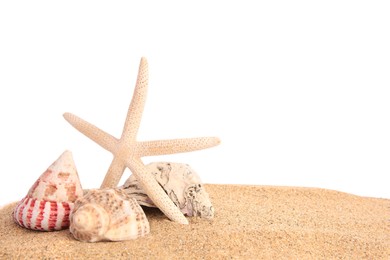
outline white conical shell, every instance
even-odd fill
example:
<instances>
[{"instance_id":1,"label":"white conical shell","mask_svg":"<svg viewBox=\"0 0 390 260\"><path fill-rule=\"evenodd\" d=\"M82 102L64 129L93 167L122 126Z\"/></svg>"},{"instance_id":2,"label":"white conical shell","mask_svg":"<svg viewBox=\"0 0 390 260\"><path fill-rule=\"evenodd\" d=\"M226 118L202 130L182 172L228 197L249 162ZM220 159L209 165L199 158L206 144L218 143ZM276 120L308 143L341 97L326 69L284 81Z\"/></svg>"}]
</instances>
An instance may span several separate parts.
<instances>
[{"instance_id":1,"label":"white conical shell","mask_svg":"<svg viewBox=\"0 0 390 260\"><path fill-rule=\"evenodd\" d=\"M142 209L136 200L130 197L120 189L102 189L98 190L91 190L82 198L76 201L75 206L70 218L70 231L76 239L87 242L108 241L119 241L133 239L146 235L150 232L150 228L149 223Z\"/></svg>"},{"instance_id":2,"label":"white conical shell","mask_svg":"<svg viewBox=\"0 0 390 260\"><path fill-rule=\"evenodd\" d=\"M70 151L65 151L38 179L30 189L25 198L18 203L13 213L13 217L16 223L29 229L45 231L50 231L63 229L69 227L69 216L75 200L83 195L82 189L74 162Z\"/></svg>"},{"instance_id":3,"label":"white conical shell","mask_svg":"<svg viewBox=\"0 0 390 260\"><path fill-rule=\"evenodd\" d=\"M190 216L198 216L210 219L214 217L214 210L208 194L205 189L198 174L187 164L161 162L159 163L151 163L146 166L147 168L166 192L173 202L179 207L183 214ZM128 194L136 199L142 205L153 207L155 207L154 203L150 200L142 188L134 175L131 175L121 188Z\"/></svg>"}]
</instances>

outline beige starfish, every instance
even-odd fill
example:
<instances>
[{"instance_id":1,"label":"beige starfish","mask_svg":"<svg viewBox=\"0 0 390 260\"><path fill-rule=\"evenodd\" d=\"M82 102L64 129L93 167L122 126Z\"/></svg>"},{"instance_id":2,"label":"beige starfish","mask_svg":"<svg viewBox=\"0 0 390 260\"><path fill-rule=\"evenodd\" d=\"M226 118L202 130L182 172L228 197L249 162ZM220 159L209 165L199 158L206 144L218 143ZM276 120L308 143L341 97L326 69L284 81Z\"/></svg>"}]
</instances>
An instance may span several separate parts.
<instances>
[{"instance_id":1,"label":"beige starfish","mask_svg":"<svg viewBox=\"0 0 390 260\"><path fill-rule=\"evenodd\" d=\"M128 167L137 178L145 192L167 217L174 221L184 224L188 224L188 221L167 195L152 175L148 173L140 157L186 152L208 148L219 144L220 140L215 137L176 139L139 142L136 139L145 103L148 84L148 65L146 59L142 58L140 63L138 76L132 100L129 107L122 135L120 139L114 137L93 125L74 115L69 113L65 113L64 117L71 125L104 148L112 153L114 157L103 182L100 188L111 187L116 187L120 180L126 167Z\"/></svg>"}]
</instances>

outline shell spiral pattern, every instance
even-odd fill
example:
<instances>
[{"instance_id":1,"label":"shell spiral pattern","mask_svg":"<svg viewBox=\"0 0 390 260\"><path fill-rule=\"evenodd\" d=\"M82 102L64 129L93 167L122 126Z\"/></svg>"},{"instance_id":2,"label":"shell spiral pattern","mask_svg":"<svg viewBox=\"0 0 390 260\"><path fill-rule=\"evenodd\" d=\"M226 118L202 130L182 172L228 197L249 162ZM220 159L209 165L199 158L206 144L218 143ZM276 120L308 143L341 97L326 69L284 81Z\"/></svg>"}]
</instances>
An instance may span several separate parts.
<instances>
[{"instance_id":1,"label":"shell spiral pattern","mask_svg":"<svg viewBox=\"0 0 390 260\"><path fill-rule=\"evenodd\" d=\"M82 189L74 162L70 151L65 151L38 179L30 189L26 197L21 200L14 209L13 216L15 222L21 226L32 230L51 231L64 229L69 227L70 222L69 217L75 200L83 195Z\"/></svg>"},{"instance_id":2,"label":"shell spiral pattern","mask_svg":"<svg viewBox=\"0 0 390 260\"><path fill-rule=\"evenodd\" d=\"M101 189L99 190L90 190L84 197L77 200L70 218L70 231L76 239L87 242L108 241L119 241L133 239L144 236L150 232L150 228L149 223L142 209L135 199L130 197L120 189Z\"/></svg>"}]
</instances>

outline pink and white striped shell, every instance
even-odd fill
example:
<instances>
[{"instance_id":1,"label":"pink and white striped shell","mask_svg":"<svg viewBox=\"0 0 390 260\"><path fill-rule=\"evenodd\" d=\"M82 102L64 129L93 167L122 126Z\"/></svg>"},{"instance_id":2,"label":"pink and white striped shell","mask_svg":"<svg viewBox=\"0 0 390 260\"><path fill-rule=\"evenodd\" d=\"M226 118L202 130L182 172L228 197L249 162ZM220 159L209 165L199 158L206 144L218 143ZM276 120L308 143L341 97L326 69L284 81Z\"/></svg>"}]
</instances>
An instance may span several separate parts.
<instances>
[{"instance_id":1,"label":"pink and white striped shell","mask_svg":"<svg viewBox=\"0 0 390 260\"><path fill-rule=\"evenodd\" d=\"M150 231L149 223L142 209L135 199L130 197L120 189L98 189L96 190L89 190L86 195L75 202L75 206L70 218L70 231L76 239L87 242L108 241L119 241L133 239L147 235Z\"/></svg>"},{"instance_id":2,"label":"pink and white striped shell","mask_svg":"<svg viewBox=\"0 0 390 260\"><path fill-rule=\"evenodd\" d=\"M214 210L208 194L205 189L198 174L187 164L162 162L146 164L147 168L175 204L175 205L179 207L182 213L188 216L197 216L208 219L214 218ZM121 188L132 197L136 198L139 204L151 207L156 207L154 204L143 190L135 176L132 174Z\"/></svg>"},{"instance_id":3,"label":"pink and white striped shell","mask_svg":"<svg viewBox=\"0 0 390 260\"><path fill-rule=\"evenodd\" d=\"M82 189L74 162L70 151L65 151L38 179L30 189L27 195L17 205L13 213L13 217L16 223L23 227L34 230L47 231L61 230L69 227L69 215L72 210L75 200L83 195Z\"/></svg>"}]
</instances>

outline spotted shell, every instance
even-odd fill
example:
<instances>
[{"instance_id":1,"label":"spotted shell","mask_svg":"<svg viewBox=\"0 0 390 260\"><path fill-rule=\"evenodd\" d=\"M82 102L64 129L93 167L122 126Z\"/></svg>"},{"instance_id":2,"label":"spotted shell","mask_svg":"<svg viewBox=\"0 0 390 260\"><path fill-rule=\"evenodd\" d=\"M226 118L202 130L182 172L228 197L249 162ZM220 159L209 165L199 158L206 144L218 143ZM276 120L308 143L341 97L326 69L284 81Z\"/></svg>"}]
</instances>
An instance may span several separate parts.
<instances>
[{"instance_id":1,"label":"spotted shell","mask_svg":"<svg viewBox=\"0 0 390 260\"><path fill-rule=\"evenodd\" d=\"M160 162L158 163L151 163L146 166L147 168L175 204L175 205L179 207L182 213L188 216L197 216L208 219L214 218L214 209L210 200L209 196L204 187L199 176L189 165L177 163ZM121 188L128 194L138 200L138 203L145 206L156 207L144 191L135 176L132 174Z\"/></svg>"},{"instance_id":2,"label":"spotted shell","mask_svg":"<svg viewBox=\"0 0 390 260\"><path fill-rule=\"evenodd\" d=\"M75 202L75 206L70 218L70 231L76 239L87 242L108 241L119 241L133 239L147 235L150 231L149 223L142 209L135 199L130 197L120 189L101 189L99 190L89 190L86 195Z\"/></svg>"},{"instance_id":3,"label":"spotted shell","mask_svg":"<svg viewBox=\"0 0 390 260\"><path fill-rule=\"evenodd\" d=\"M30 189L25 197L18 203L13 212L13 218L16 223L23 227L34 230L47 231L61 230L69 227L70 219L69 221L70 212L72 211L75 200L83 195L82 189L74 162L70 151L65 151L38 179Z\"/></svg>"}]
</instances>

